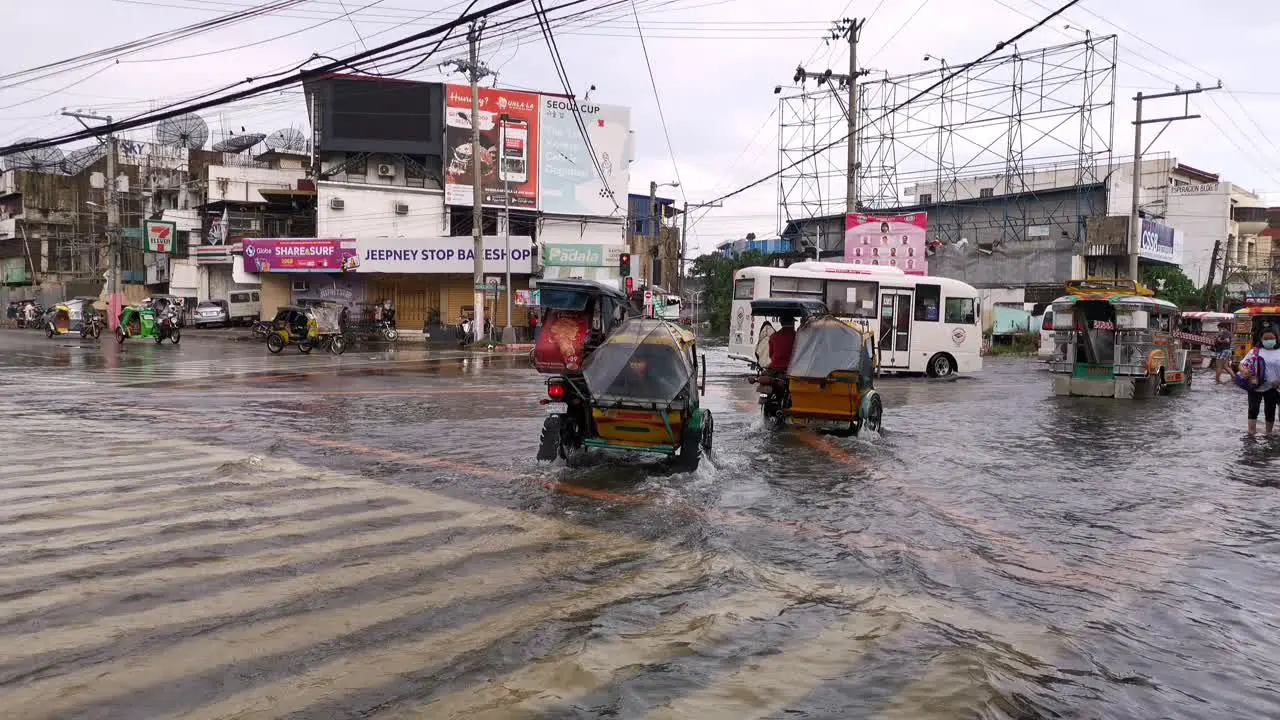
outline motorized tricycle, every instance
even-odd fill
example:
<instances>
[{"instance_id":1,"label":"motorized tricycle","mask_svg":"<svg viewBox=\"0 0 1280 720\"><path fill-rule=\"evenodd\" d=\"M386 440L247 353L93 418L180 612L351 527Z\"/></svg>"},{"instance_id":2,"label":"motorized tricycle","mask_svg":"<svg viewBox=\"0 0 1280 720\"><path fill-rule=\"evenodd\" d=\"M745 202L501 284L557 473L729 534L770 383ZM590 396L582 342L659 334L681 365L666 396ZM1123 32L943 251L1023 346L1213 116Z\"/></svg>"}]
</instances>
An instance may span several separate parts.
<instances>
[{"instance_id":1,"label":"motorized tricycle","mask_svg":"<svg viewBox=\"0 0 1280 720\"><path fill-rule=\"evenodd\" d=\"M586 358L581 377L564 375L548 378L546 406L551 414L544 421L538 452L538 460L567 459L572 453L585 448L639 451L672 457L678 470L691 471L698 467L702 452L711 450L714 426L711 412L701 406L700 396L705 391L705 363L698 354L693 334L670 322L657 319L629 319Z\"/></svg>"}]
</instances>

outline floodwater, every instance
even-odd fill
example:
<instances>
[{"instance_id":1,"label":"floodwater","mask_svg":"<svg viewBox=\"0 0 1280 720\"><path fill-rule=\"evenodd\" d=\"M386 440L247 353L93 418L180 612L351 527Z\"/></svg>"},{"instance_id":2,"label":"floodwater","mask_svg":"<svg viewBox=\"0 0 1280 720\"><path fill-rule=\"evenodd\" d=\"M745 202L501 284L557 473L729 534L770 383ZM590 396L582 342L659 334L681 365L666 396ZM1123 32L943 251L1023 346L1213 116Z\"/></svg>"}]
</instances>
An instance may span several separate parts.
<instances>
[{"instance_id":1,"label":"floodwater","mask_svg":"<svg viewBox=\"0 0 1280 720\"><path fill-rule=\"evenodd\" d=\"M412 349L268 357L261 345L185 339L180 347L62 342L9 330L0 334L0 458L0 717L593 718L1231 718L1280 716L1273 680L1280 670L1279 440L1244 436L1244 394L1201 377L1186 395L1132 402L1050 396L1048 376L1030 359L989 359L984 373L952 382L884 379L885 433L846 439L764 428L740 368L712 347L706 403L716 416L715 450L695 473L675 473L649 457L595 453L569 467L534 463L543 381L520 359Z\"/></svg>"}]
</instances>

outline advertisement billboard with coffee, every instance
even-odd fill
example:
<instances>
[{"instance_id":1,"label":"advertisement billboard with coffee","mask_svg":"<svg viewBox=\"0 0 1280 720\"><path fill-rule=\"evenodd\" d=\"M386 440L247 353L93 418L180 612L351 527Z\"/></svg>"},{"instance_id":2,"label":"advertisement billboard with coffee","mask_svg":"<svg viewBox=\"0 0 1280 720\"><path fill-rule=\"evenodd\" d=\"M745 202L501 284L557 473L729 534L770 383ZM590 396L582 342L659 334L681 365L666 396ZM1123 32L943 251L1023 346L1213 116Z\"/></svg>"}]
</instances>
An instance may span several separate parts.
<instances>
[{"instance_id":1,"label":"advertisement billboard with coffee","mask_svg":"<svg viewBox=\"0 0 1280 720\"><path fill-rule=\"evenodd\" d=\"M538 207L538 175L539 95L498 89L481 88L479 94L480 158L473 158L472 144L471 91L469 86L448 85L446 96L445 134L445 202L452 205L473 205L474 160L480 163L483 204L488 207L504 207L506 189L510 190L510 208L534 209Z\"/></svg>"},{"instance_id":2,"label":"advertisement billboard with coffee","mask_svg":"<svg viewBox=\"0 0 1280 720\"><path fill-rule=\"evenodd\" d=\"M539 169L539 206L543 213L603 217L625 215L629 176L628 162L625 157L630 127L630 110L626 107L579 102L561 97L542 95L541 99ZM585 141L577 123L578 114L582 120L590 146Z\"/></svg>"},{"instance_id":3,"label":"advertisement billboard with coffee","mask_svg":"<svg viewBox=\"0 0 1280 720\"><path fill-rule=\"evenodd\" d=\"M851 214L846 217L845 248L845 263L896 267L911 275L927 275L928 265L926 254L927 213L916 213L907 215L877 216Z\"/></svg>"}]
</instances>

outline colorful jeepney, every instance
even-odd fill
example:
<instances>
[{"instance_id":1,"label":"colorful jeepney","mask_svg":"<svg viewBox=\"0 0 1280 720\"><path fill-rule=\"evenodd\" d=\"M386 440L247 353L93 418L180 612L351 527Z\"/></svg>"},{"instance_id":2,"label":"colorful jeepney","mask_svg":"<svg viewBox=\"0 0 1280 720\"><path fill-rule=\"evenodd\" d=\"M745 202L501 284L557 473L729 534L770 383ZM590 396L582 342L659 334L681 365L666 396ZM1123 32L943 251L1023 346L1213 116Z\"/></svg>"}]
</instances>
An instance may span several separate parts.
<instances>
[{"instance_id":1,"label":"colorful jeepney","mask_svg":"<svg viewBox=\"0 0 1280 720\"><path fill-rule=\"evenodd\" d=\"M1215 338L1220 332L1219 326L1224 323L1234 327L1234 316L1229 313L1206 311L1186 311L1181 314L1180 330L1184 333L1179 337L1187 344L1193 368L1207 367L1212 361L1212 346Z\"/></svg>"},{"instance_id":2,"label":"colorful jeepney","mask_svg":"<svg viewBox=\"0 0 1280 720\"><path fill-rule=\"evenodd\" d=\"M1180 311L1175 304L1155 298L1147 287L1125 280L1090 280L1068 282L1066 295L1053 302L1055 351L1048 362L1056 395L1128 398L1153 396L1167 393L1172 387L1191 385L1192 369L1188 351L1179 338Z\"/></svg>"},{"instance_id":3,"label":"colorful jeepney","mask_svg":"<svg viewBox=\"0 0 1280 720\"><path fill-rule=\"evenodd\" d=\"M1237 367L1239 362L1258 341L1263 330L1269 328L1280 331L1280 295L1266 297L1246 297L1244 306L1233 314L1234 318L1232 352L1232 368Z\"/></svg>"}]
</instances>

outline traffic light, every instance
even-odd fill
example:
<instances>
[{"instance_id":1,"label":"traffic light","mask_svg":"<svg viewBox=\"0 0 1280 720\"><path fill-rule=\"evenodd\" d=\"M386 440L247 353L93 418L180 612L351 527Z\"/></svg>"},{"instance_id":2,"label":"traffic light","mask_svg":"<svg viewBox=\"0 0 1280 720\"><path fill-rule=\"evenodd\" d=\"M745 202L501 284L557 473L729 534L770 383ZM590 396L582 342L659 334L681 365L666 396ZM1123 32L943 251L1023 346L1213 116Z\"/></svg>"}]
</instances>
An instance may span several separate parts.
<instances>
[{"instance_id":1,"label":"traffic light","mask_svg":"<svg viewBox=\"0 0 1280 720\"><path fill-rule=\"evenodd\" d=\"M622 277L630 277L631 261L631 255L628 253L621 253L619 257L619 272Z\"/></svg>"}]
</instances>

